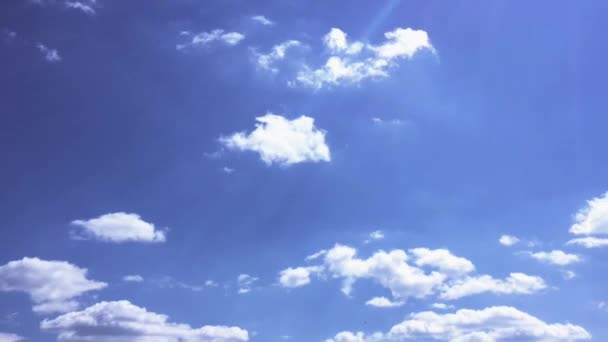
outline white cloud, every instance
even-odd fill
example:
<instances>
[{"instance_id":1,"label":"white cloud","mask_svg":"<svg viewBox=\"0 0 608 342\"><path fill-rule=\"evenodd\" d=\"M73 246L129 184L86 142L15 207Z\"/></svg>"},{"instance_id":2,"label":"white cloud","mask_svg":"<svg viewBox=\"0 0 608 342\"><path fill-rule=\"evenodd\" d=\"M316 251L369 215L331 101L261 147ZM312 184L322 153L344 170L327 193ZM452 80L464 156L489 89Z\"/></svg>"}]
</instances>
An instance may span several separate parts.
<instances>
[{"instance_id":1,"label":"white cloud","mask_svg":"<svg viewBox=\"0 0 608 342\"><path fill-rule=\"evenodd\" d=\"M370 242L384 239L384 234L381 230L377 230L372 232L368 235L368 239L363 242L367 243L371 243Z\"/></svg>"},{"instance_id":2,"label":"white cloud","mask_svg":"<svg viewBox=\"0 0 608 342\"><path fill-rule=\"evenodd\" d=\"M0 291L10 292L15 291L28 293L35 304L33 310L37 313L45 314L49 313L75 309L78 304L73 299L89 291L97 290L107 287L106 283L91 280L87 278L87 269L81 268L64 261L49 261L27 257L20 260L11 261L4 265L0 266Z\"/></svg>"},{"instance_id":3,"label":"white cloud","mask_svg":"<svg viewBox=\"0 0 608 342\"><path fill-rule=\"evenodd\" d=\"M600 238L594 237L588 236L590 237L585 237L572 239L567 242L568 245L579 245L588 248L608 247L608 238Z\"/></svg>"},{"instance_id":4,"label":"white cloud","mask_svg":"<svg viewBox=\"0 0 608 342\"><path fill-rule=\"evenodd\" d=\"M295 47L303 46L300 41L294 40L289 40L282 43L276 45L272 48L270 52L266 54L260 53L254 50L253 51L254 56L256 60L257 65L262 69L270 71L274 73L278 72L278 70L275 66L276 62L285 59L287 51Z\"/></svg>"},{"instance_id":5,"label":"white cloud","mask_svg":"<svg viewBox=\"0 0 608 342\"><path fill-rule=\"evenodd\" d=\"M242 33L236 32L226 32L221 29L216 29L209 32L203 32L193 35L187 31L181 31L180 36L191 37L189 42L175 45L177 50L182 50L187 48L207 46L208 45L215 42L222 42L227 45L234 46L240 43L245 37Z\"/></svg>"},{"instance_id":6,"label":"white cloud","mask_svg":"<svg viewBox=\"0 0 608 342\"><path fill-rule=\"evenodd\" d=\"M378 117L374 117L373 116L372 121L375 125L382 125L399 126L403 125L405 123L403 120L399 119L393 119L386 121L383 119Z\"/></svg>"},{"instance_id":7,"label":"white cloud","mask_svg":"<svg viewBox=\"0 0 608 342\"><path fill-rule=\"evenodd\" d=\"M499 238L499 242L501 245L508 246L512 246L520 242L520 239L514 236L510 235L503 235Z\"/></svg>"},{"instance_id":8,"label":"white cloud","mask_svg":"<svg viewBox=\"0 0 608 342\"><path fill-rule=\"evenodd\" d=\"M379 45L365 45L360 42L349 43L346 34L341 29L333 28L322 38L324 43L331 53L328 59L322 67L315 69L306 66L297 74L296 79L300 84L318 89L328 85L356 84L365 79L388 77L390 68L395 65L399 59L412 58L416 52L425 49L435 52L425 31L399 28L385 33L386 41Z\"/></svg>"},{"instance_id":9,"label":"white cloud","mask_svg":"<svg viewBox=\"0 0 608 342\"><path fill-rule=\"evenodd\" d=\"M430 306L435 309L443 310L454 309L454 306L449 304L443 303L432 303Z\"/></svg>"},{"instance_id":10,"label":"white cloud","mask_svg":"<svg viewBox=\"0 0 608 342\"><path fill-rule=\"evenodd\" d=\"M608 310L608 303L607 303L604 301L600 301L599 303L598 301L597 307L599 310L606 311Z\"/></svg>"},{"instance_id":11,"label":"white cloud","mask_svg":"<svg viewBox=\"0 0 608 342\"><path fill-rule=\"evenodd\" d=\"M219 285L218 283L212 280L206 280L205 282L205 286L210 287L218 287Z\"/></svg>"},{"instance_id":12,"label":"white cloud","mask_svg":"<svg viewBox=\"0 0 608 342\"><path fill-rule=\"evenodd\" d=\"M379 308L390 308L403 306L406 303L403 301L392 301L389 299L385 297L374 297L366 302L366 306L371 306Z\"/></svg>"},{"instance_id":13,"label":"white cloud","mask_svg":"<svg viewBox=\"0 0 608 342\"><path fill-rule=\"evenodd\" d=\"M0 342L12 342L23 341L24 339L20 336L15 334L9 333L4 333L0 332Z\"/></svg>"},{"instance_id":14,"label":"white cloud","mask_svg":"<svg viewBox=\"0 0 608 342\"><path fill-rule=\"evenodd\" d=\"M562 273L563 278L567 280L573 279L577 276L576 273L570 270L563 270Z\"/></svg>"},{"instance_id":15,"label":"white cloud","mask_svg":"<svg viewBox=\"0 0 608 342\"><path fill-rule=\"evenodd\" d=\"M397 342L415 340L435 340L459 342L506 341L539 341L566 342L591 339L591 334L580 326L568 323L563 324L557 323L549 324L529 314L512 307L504 306L495 306L479 310L463 309L459 310L454 313L439 314L432 311L428 311L410 314L406 320L394 326L386 333L375 333L368 336L361 332L353 333L344 331L325 342L385 342L392 341Z\"/></svg>"},{"instance_id":16,"label":"white cloud","mask_svg":"<svg viewBox=\"0 0 608 342\"><path fill-rule=\"evenodd\" d=\"M144 278L140 275L134 274L136 275L126 275L122 277L123 281L128 282L143 282L144 280Z\"/></svg>"},{"instance_id":17,"label":"white cloud","mask_svg":"<svg viewBox=\"0 0 608 342\"><path fill-rule=\"evenodd\" d=\"M58 62L62 60L61 56L59 54L58 50L49 48L45 45L41 43L37 43L36 46L43 55L44 58L49 62L54 63Z\"/></svg>"},{"instance_id":18,"label":"white cloud","mask_svg":"<svg viewBox=\"0 0 608 342\"><path fill-rule=\"evenodd\" d=\"M73 232L74 238L92 238L104 241L120 243L125 242L163 242L166 240L164 231L156 229L154 224L142 220L138 214L121 212L116 212L103 215L99 217L87 220L73 220L72 225L83 229Z\"/></svg>"},{"instance_id":19,"label":"white cloud","mask_svg":"<svg viewBox=\"0 0 608 342\"><path fill-rule=\"evenodd\" d=\"M46 332L58 334L58 341L103 341L107 342L140 341L164 341L168 342L187 341L210 342L232 342L249 341L248 331L238 327L218 326L205 326L198 328L193 328L186 324L168 322L168 316L148 311L144 308L136 306L127 301L115 301L113 302L100 302L81 311L71 312L50 320L46 319L41 322L41 329Z\"/></svg>"},{"instance_id":20,"label":"white cloud","mask_svg":"<svg viewBox=\"0 0 608 342\"><path fill-rule=\"evenodd\" d=\"M275 23L271 20L262 15L254 15L256 16L252 16L251 19L252 20L265 26L273 26Z\"/></svg>"},{"instance_id":21,"label":"white cloud","mask_svg":"<svg viewBox=\"0 0 608 342\"><path fill-rule=\"evenodd\" d=\"M235 172L236 170L234 168L226 167L226 166L222 168L222 171L227 174L231 174Z\"/></svg>"},{"instance_id":22,"label":"white cloud","mask_svg":"<svg viewBox=\"0 0 608 342\"><path fill-rule=\"evenodd\" d=\"M244 132L235 133L227 137L221 137L219 141L228 148L233 150L257 152L262 160L269 165L276 163L282 165L288 165L305 162L311 162L330 161L330 151L325 142L325 132L315 127L313 118L304 116L291 120L279 115L269 113L264 116L255 118L258 122L254 131L248 134Z\"/></svg>"},{"instance_id":23,"label":"white cloud","mask_svg":"<svg viewBox=\"0 0 608 342\"><path fill-rule=\"evenodd\" d=\"M66 0L65 5L67 8L79 10L85 13L90 15L94 15L96 13L95 8L96 4L97 4L96 0L82 0L80 1L67 1Z\"/></svg>"},{"instance_id":24,"label":"white cloud","mask_svg":"<svg viewBox=\"0 0 608 342\"><path fill-rule=\"evenodd\" d=\"M317 259L323 256L327 253L327 250L323 249L306 257L305 260L308 261L312 261Z\"/></svg>"},{"instance_id":25,"label":"white cloud","mask_svg":"<svg viewBox=\"0 0 608 342\"><path fill-rule=\"evenodd\" d=\"M541 291L547 287L543 279L537 276L532 276L521 273L510 273L510 275L504 280L494 278L488 275L475 276L457 280L449 285L444 287L440 295L441 298L447 300L453 300L465 297L484 293L505 294L532 294Z\"/></svg>"},{"instance_id":26,"label":"white cloud","mask_svg":"<svg viewBox=\"0 0 608 342\"><path fill-rule=\"evenodd\" d=\"M575 216L575 223L570 228L570 233L578 235L608 234L608 191L602 197L598 197L587 201L587 206L578 211Z\"/></svg>"},{"instance_id":27,"label":"white cloud","mask_svg":"<svg viewBox=\"0 0 608 342\"><path fill-rule=\"evenodd\" d=\"M414 263L418 266L430 266L438 269L443 273L454 276L463 275L474 271L475 267L472 262L465 258L455 256L446 249L437 249L433 250L426 248L415 248L408 251L414 256Z\"/></svg>"},{"instance_id":28,"label":"white cloud","mask_svg":"<svg viewBox=\"0 0 608 342\"><path fill-rule=\"evenodd\" d=\"M569 254L564 252L560 250L553 250L549 252L543 252L529 253L530 257L531 257L539 261L556 265L561 266L569 265L575 263L582 261L581 257L577 255L573 254Z\"/></svg>"},{"instance_id":29,"label":"white cloud","mask_svg":"<svg viewBox=\"0 0 608 342\"><path fill-rule=\"evenodd\" d=\"M258 278L247 274L241 274L237 277L238 293L240 294L244 294L249 293L252 289L253 284L258 280Z\"/></svg>"},{"instance_id":30,"label":"white cloud","mask_svg":"<svg viewBox=\"0 0 608 342\"><path fill-rule=\"evenodd\" d=\"M312 266L310 267L301 267L291 268L291 267L281 271L279 275L279 282L282 287L292 288L304 286L310 283L310 279L311 275L318 273L322 271L322 267L316 266Z\"/></svg>"}]
</instances>

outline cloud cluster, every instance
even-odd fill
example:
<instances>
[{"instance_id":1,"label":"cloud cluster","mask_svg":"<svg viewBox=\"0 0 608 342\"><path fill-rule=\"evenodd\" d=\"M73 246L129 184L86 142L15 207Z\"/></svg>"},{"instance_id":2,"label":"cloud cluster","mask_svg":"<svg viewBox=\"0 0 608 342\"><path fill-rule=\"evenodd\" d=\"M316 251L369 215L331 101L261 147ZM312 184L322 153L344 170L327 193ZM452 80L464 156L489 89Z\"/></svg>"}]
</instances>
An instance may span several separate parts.
<instances>
[{"instance_id":1,"label":"cloud cluster","mask_svg":"<svg viewBox=\"0 0 608 342\"><path fill-rule=\"evenodd\" d=\"M198 328L193 328L187 324L171 323L166 315L155 313L132 304L128 301L100 302L81 311L71 312L52 319L46 319L42 321L40 326L43 331L57 334L60 341L162 341L170 342L185 341L210 342L240 342L249 340L248 331L239 327L217 326L205 326Z\"/></svg>"},{"instance_id":2,"label":"cloud cluster","mask_svg":"<svg viewBox=\"0 0 608 342\"><path fill-rule=\"evenodd\" d=\"M107 283L87 279L87 269L81 268L64 261L50 261L27 257L20 260L11 261L4 265L0 266L0 291L11 292L15 291L28 293L35 305L32 311L42 314L47 314L55 312L65 312L77 309L79 304L75 299L86 292L105 288Z\"/></svg>"},{"instance_id":3,"label":"cloud cluster","mask_svg":"<svg viewBox=\"0 0 608 342\"><path fill-rule=\"evenodd\" d=\"M313 162L330 161L330 150L325 141L325 132L315 127L313 118L304 116L291 120L279 115L269 113L255 119L259 122L251 133L241 132L235 133L229 136L220 138L220 142L229 150L250 151L258 153L263 162L269 165L275 163L281 165L288 165L306 162Z\"/></svg>"},{"instance_id":4,"label":"cloud cluster","mask_svg":"<svg viewBox=\"0 0 608 342\"><path fill-rule=\"evenodd\" d=\"M337 244L332 248L315 254L307 259L312 260L323 257L323 264L315 266L288 268L279 273L279 284L285 287L300 287L309 284L313 275L338 279L342 281L342 292L349 296L357 280L368 279L374 281L390 291L394 300L376 298L366 304L379 307L394 306L410 297L423 298L436 294L444 300L454 300L468 296L484 293L505 294L530 294L546 289L546 284L542 278L521 273L512 273L505 279L497 279L489 275L471 275L475 270L474 264L465 258L454 255L447 249L414 248L407 252L399 249L388 251L379 250L366 259L358 258L356 248L344 245Z\"/></svg>"},{"instance_id":5,"label":"cloud cluster","mask_svg":"<svg viewBox=\"0 0 608 342\"><path fill-rule=\"evenodd\" d=\"M61 56L59 54L58 50L50 48L45 45L41 43L36 43L36 47L42 54L46 61L51 62L49 63L54 63L58 62L62 60Z\"/></svg>"},{"instance_id":6,"label":"cloud cluster","mask_svg":"<svg viewBox=\"0 0 608 342\"><path fill-rule=\"evenodd\" d=\"M346 33L337 28L332 28L323 38L323 42L330 54L324 65L315 69L305 65L296 77L297 83L317 89L327 86L346 84L356 84L363 80L371 78L380 78L389 76L389 69L396 65L399 60L412 58L416 53L422 50L435 51L426 32L422 30L414 30L410 28L398 28L384 34L386 40L378 45L362 43L358 41L350 42Z\"/></svg>"},{"instance_id":7,"label":"cloud cluster","mask_svg":"<svg viewBox=\"0 0 608 342\"><path fill-rule=\"evenodd\" d=\"M512 307L504 306L495 306L478 310L462 309L453 313L441 314L431 311L413 313L404 321L394 326L386 333L375 333L368 335L362 332L340 332L333 338L326 340L326 342L378 342L420 340L463 341L526 341L530 340L541 341L568 341L587 340L591 339L591 334L580 326L567 323L563 324L557 323L549 324L529 314Z\"/></svg>"},{"instance_id":8,"label":"cloud cluster","mask_svg":"<svg viewBox=\"0 0 608 342\"><path fill-rule=\"evenodd\" d=\"M0 332L0 342L12 342L23 341L24 339L20 336L15 334L9 333L4 333Z\"/></svg>"},{"instance_id":9,"label":"cloud cluster","mask_svg":"<svg viewBox=\"0 0 608 342\"><path fill-rule=\"evenodd\" d=\"M601 196L587 201L587 205L578 211L575 216L575 223L570 227L569 232L575 235L587 235L584 237L576 238L568 241L568 244L573 245L579 245L588 248L595 248L608 246L608 239L592 236L590 235L604 235L608 234L608 191Z\"/></svg>"},{"instance_id":10,"label":"cloud cluster","mask_svg":"<svg viewBox=\"0 0 608 342\"><path fill-rule=\"evenodd\" d=\"M253 53L257 66L261 69L277 73L279 69L274 65L279 61L285 59L288 50L293 48L302 46L302 42L295 40L289 40L282 43L273 46L269 53L263 53L257 52L254 48Z\"/></svg>"},{"instance_id":11,"label":"cloud cluster","mask_svg":"<svg viewBox=\"0 0 608 342\"><path fill-rule=\"evenodd\" d=\"M237 277L238 293L241 294L249 293L252 289L253 284L258 280L258 278L250 275L248 274L241 274Z\"/></svg>"},{"instance_id":12,"label":"cloud cluster","mask_svg":"<svg viewBox=\"0 0 608 342\"><path fill-rule=\"evenodd\" d=\"M87 220L73 220L72 225L80 228L72 232L73 238L86 239L97 239L103 241L119 243L126 242L148 242L152 243L165 242L165 231L157 229L154 224L142 220L138 214L121 212L116 212L102 215L98 217Z\"/></svg>"}]
</instances>

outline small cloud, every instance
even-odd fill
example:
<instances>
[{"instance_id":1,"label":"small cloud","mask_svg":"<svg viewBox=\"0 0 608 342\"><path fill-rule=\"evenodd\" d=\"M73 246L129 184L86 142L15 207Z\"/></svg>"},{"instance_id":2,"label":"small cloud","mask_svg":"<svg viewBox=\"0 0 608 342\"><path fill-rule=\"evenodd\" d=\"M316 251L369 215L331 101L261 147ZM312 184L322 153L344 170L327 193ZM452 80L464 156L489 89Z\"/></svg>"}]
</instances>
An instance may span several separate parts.
<instances>
[{"instance_id":1,"label":"small cloud","mask_svg":"<svg viewBox=\"0 0 608 342\"><path fill-rule=\"evenodd\" d=\"M187 48L199 47L206 46L212 43L217 42L222 42L227 45L234 46L240 43L245 37L244 35L238 32L226 32L221 29L217 29L209 32L203 32L193 35L189 31L184 31L180 32L180 36L191 37L189 41L187 42L176 45L176 50L183 50Z\"/></svg>"},{"instance_id":2,"label":"small cloud","mask_svg":"<svg viewBox=\"0 0 608 342\"><path fill-rule=\"evenodd\" d=\"M218 283L212 280L209 280L205 281L205 286L210 287L218 287L219 285Z\"/></svg>"},{"instance_id":3,"label":"small cloud","mask_svg":"<svg viewBox=\"0 0 608 342\"><path fill-rule=\"evenodd\" d=\"M227 174L231 174L235 172L235 170L236 169L232 168L226 166L222 168L222 171Z\"/></svg>"},{"instance_id":4,"label":"small cloud","mask_svg":"<svg viewBox=\"0 0 608 342\"><path fill-rule=\"evenodd\" d=\"M75 220L70 224L81 229L72 231L72 238L81 239L94 239L102 241L118 243L129 242L142 242L157 243L166 241L165 231L157 229L154 224L144 221L138 214L121 212L115 212L102 215L98 217L87 220Z\"/></svg>"},{"instance_id":5,"label":"small cloud","mask_svg":"<svg viewBox=\"0 0 608 342\"><path fill-rule=\"evenodd\" d=\"M454 309L454 305L442 303L434 303L430 305L430 306L435 309L444 310Z\"/></svg>"},{"instance_id":6,"label":"small cloud","mask_svg":"<svg viewBox=\"0 0 608 342\"><path fill-rule=\"evenodd\" d=\"M126 275L121 279L125 282L143 282L144 280L144 278L140 275Z\"/></svg>"},{"instance_id":7,"label":"small cloud","mask_svg":"<svg viewBox=\"0 0 608 342\"><path fill-rule=\"evenodd\" d=\"M327 252L327 250L321 250L317 252L306 257L305 260L308 261L312 261L319 258L319 257L324 256Z\"/></svg>"},{"instance_id":8,"label":"small cloud","mask_svg":"<svg viewBox=\"0 0 608 342\"><path fill-rule=\"evenodd\" d=\"M553 250L549 252L540 251L535 253L529 252L524 254L528 255L532 258L542 262L560 266L564 266L580 262L583 260L579 255L566 253L560 250Z\"/></svg>"},{"instance_id":9,"label":"small cloud","mask_svg":"<svg viewBox=\"0 0 608 342\"><path fill-rule=\"evenodd\" d=\"M384 234L381 230L377 230L372 232L368 235L368 239L364 241L365 244L369 243L373 241L376 241L384 239Z\"/></svg>"},{"instance_id":10,"label":"small cloud","mask_svg":"<svg viewBox=\"0 0 608 342\"><path fill-rule=\"evenodd\" d=\"M601 238L590 236L587 237L577 238L569 240L566 245L577 245L582 246L586 248L591 248L608 247L608 238Z\"/></svg>"},{"instance_id":11,"label":"small cloud","mask_svg":"<svg viewBox=\"0 0 608 342\"><path fill-rule=\"evenodd\" d=\"M605 301L601 301L597 303L597 308L602 311L608 311L608 303Z\"/></svg>"},{"instance_id":12,"label":"small cloud","mask_svg":"<svg viewBox=\"0 0 608 342\"><path fill-rule=\"evenodd\" d=\"M499 243L504 246L512 246L520 242L520 239L514 236L510 235L502 235L499 239Z\"/></svg>"},{"instance_id":13,"label":"small cloud","mask_svg":"<svg viewBox=\"0 0 608 342\"><path fill-rule=\"evenodd\" d=\"M296 47L302 46L301 42L294 40L289 40L272 47L271 51L265 54L263 53L259 53L253 48L253 53L257 66L261 69L276 73L278 72L278 68L274 65L279 61L285 59L287 55L287 51Z\"/></svg>"},{"instance_id":14,"label":"small cloud","mask_svg":"<svg viewBox=\"0 0 608 342\"><path fill-rule=\"evenodd\" d=\"M237 283L239 288L238 291L239 294L244 294L249 293L252 289L253 284L259 279L248 274L240 274L237 278Z\"/></svg>"},{"instance_id":15,"label":"small cloud","mask_svg":"<svg viewBox=\"0 0 608 342\"><path fill-rule=\"evenodd\" d=\"M89 0L87 1L66 1L65 4L66 8L79 10L89 15L94 15L96 12L94 7L96 6L96 0Z\"/></svg>"},{"instance_id":16,"label":"small cloud","mask_svg":"<svg viewBox=\"0 0 608 342\"><path fill-rule=\"evenodd\" d=\"M41 43L37 43L36 46L43 55L43 56L47 61L51 63L55 63L61 61L62 59L58 52L58 50L49 48L43 44Z\"/></svg>"},{"instance_id":17,"label":"small cloud","mask_svg":"<svg viewBox=\"0 0 608 342\"><path fill-rule=\"evenodd\" d=\"M564 279L568 280L573 279L577 276L576 273L570 270L562 270L562 272L561 272Z\"/></svg>"},{"instance_id":18,"label":"small cloud","mask_svg":"<svg viewBox=\"0 0 608 342\"><path fill-rule=\"evenodd\" d=\"M587 201L587 206L578 211L575 216L575 223L570 228L570 233L577 235L593 235L608 234L608 192L599 197Z\"/></svg>"},{"instance_id":19,"label":"small cloud","mask_svg":"<svg viewBox=\"0 0 608 342\"><path fill-rule=\"evenodd\" d=\"M251 19L252 20L257 23L261 24L265 26L272 26L276 24L271 20L262 15L254 15L256 16L252 16Z\"/></svg>"},{"instance_id":20,"label":"small cloud","mask_svg":"<svg viewBox=\"0 0 608 342\"><path fill-rule=\"evenodd\" d=\"M371 306L379 308L390 308L403 306L406 303L402 301L392 301L389 299L385 297L374 297L366 302L366 306Z\"/></svg>"}]
</instances>

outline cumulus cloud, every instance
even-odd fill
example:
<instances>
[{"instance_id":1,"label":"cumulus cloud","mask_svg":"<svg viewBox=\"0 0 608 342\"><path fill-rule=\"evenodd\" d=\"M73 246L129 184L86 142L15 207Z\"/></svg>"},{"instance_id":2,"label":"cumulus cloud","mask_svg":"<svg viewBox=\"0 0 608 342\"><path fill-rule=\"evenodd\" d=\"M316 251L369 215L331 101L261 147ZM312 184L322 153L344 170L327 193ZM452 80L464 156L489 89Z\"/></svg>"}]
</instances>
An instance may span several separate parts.
<instances>
[{"instance_id":1,"label":"cumulus cloud","mask_svg":"<svg viewBox=\"0 0 608 342\"><path fill-rule=\"evenodd\" d=\"M582 261L581 257L575 254L566 253L560 250L553 250L549 252L544 251L533 253L529 253L529 256L536 260L547 263L560 266L564 266L568 265Z\"/></svg>"},{"instance_id":2,"label":"cumulus cloud","mask_svg":"<svg viewBox=\"0 0 608 342\"><path fill-rule=\"evenodd\" d=\"M441 298L447 300L453 300L465 297L484 293L505 294L521 294L526 295L535 293L541 291L547 287L543 279L537 276L532 276L521 273L511 273L506 279L496 279L489 275L471 276L457 280L451 284L444 287L440 295Z\"/></svg>"},{"instance_id":3,"label":"cumulus cloud","mask_svg":"<svg viewBox=\"0 0 608 342\"><path fill-rule=\"evenodd\" d=\"M50 261L27 257L20 260L11 261L4 265L0 266L0 291L13 292L26 292L35 304L33 310L37 313L44 314L69 311L77 308L78 304L74 299L86 292L105 288L107 283L87 279L87 269L81 268L65 261Z\"/></svg>"},{"instance_id":4,"label":"cumulus cloud","mask_svg":"<svg viewBox=\"0 0 608 342\"><path fill-rule=\"evenodd\" d=\"M121 279L126 282L143 282L144 280L144 278L140 275L126 275Z\"/></svg>"},{"instance_id":5,"label":"cumulus cloud","mask_svg":"<svg viewBox=\"0 0 608 342\"><path fill-rule=\"evenodd\" d=\"M238 292L239 294L243 294L248 293L251 291L253 284L259 279L256 277L252 276L248 274L240 274L237 278Z\"/></svg>"},{"instance_id":6,"label":"cumulus cloud","mask_svg":"<svg viewBox=\"0 0 608 342\"><path fill-rule=\"evenodd\" d=\"M312 266L310 267L301 267L291 268L291 267L281 271L279 275L279 284L283 287L291 288L304 286L310 283L310 279L311 275L318 273L322 271L322 267L318 266Z\"/></svg>"},{"instance_id":7,"label":"cumulus cloud","mask_svg":"<svg viewBox=\"0 0 608 342\"><path fill-rule=\"evenodd\" d=\"M216 29L209 32L202 32L197 34L193 34L187 31L183 31L180 35L189 38L189 41L176 45L176 50L183 50L188 48L199 47L207 46L212 43L219 42L229 46L234 46L239 44L245 38L244 34L237 32L226 32L222 29Z\"/></svg>"},{"instance_id":8,"label":"cumulus cloud","mask_svg":"<svg viewBox=\"0 0 608 342\"><path fill-rule=\"evenodd\" d=\"M205 326L198 328L193 328L186 324L168 322L168 316L152 312L132 304L128 301L100 302L81 311L67 313L53 319L46 319L42 321L40 326L43 331L57 334L60 341L105 341L109 342L136 341L164 341L233 342L249 341L248 331L236 326Z\"/></svg>"},{"instance_id":9,"label":"cumulus cloud","mask_svg":"<svg viewBox=\"0 0 608 342\"><path fill-rule=\"evenodd\" d=\"M38 49L42 54L46 61L51 62L49 63L54 63L58 62L62 60L61 56L59 54L58 50L50 48L45 45L41 43L37 43L36 46Z\"/></svg>"},{"instance_id":10,"label":"cumulus cloud","mask_svg":"<svg viewBox=\"0 0 608 342\"><path fill-rule=\"evenodd\" d=\"M296 77L297 83L314 88L319 89L325 86L348 84L356 84L365 79L388 77L391 67L395 66L400 59L410 59L419 51L426 49L434 53L435 51L426 32L422 30L415 30L408 28L398 28L385 34L385 41L379 45L365 44L357 41L349 42L346 33L337 28L332 28L323 38L323 42L331 54L323 66L315 69L305 65Z\"/></svg>"},{"instance_id":11,"label":"cumulus cloud","mask_svg":"<svg viewBox=\"0 0 608 342\"><path fill-rule=\"evenodd\" d=\"M512 246L520 242L520 239L514 236L510 235L503 235L499 238L499 242L501 245L508 246Z\"/></svg>"},{"instance_id":12,"label":"cumulus cloud","mask_svg":"<svg viewBox=\"0 0 608 342\"><path fill-rule=\"evenodd\" d=\"M572 239L567 242L568 245L579 245L588 248L593 248L604 247L608 246L608 238L586 237L581 237L583 238L578 238Z\"/></svg>"},{"instance_id":13,"label":"cumulus cloud","mask_svg":"<svg viewBox=\"0 0 608 342\"><path fill-rule=\"evenodd\" d=\"M578 235L608 234L608 191L602 196L587 201L587 206L578 211L575 216L575 223L570 228L570 233Z\"/></svg>"},{"instance_id":14,"label":"cumulus cloud","mask_svg":"<svg viewBox=\"0 0 608 342\"><path fill-rule=\"evenodd\" d=\"M256 127L251 133L239 132L226 137L221 137L220 141L227 149L243 151L252 151L258 153L263 162L269 165L276 163L280 165L288 165L306 162L313 162L330 161L330 150L325 141L325 132L315 127L313 118L304 116L291 120L279 115L269 113L264 116L258 117Z\"/></svg>"},{"instance_id":15,"label":"cumulus cloud","mask_svg":"<svg viewBox=\"0 0 608 342\"><path fill-rule=\"evenodd\" d=\"M251 19L252 20L257 23L261 24L265 26L273 26L275 23L271 20L262 15L254 15L256 16L252 16Z\"/></svg>"},{"instance_id":16,"label":"cumulus cloud","mask_svg":"<svg viewBox=\"0 0 608 342\"><path fill-rule=\"evenodd\" d=\"M426 248L415 248L408 251L414 256L414 263L418 266L431 266L438 269L443 273L455 276L462 275L475 271L475 267L472 262L465 258L456 256L452 254L446 249L437 249L433 250Z\"/></svg>"},{"instance_id":17,"label":"cumulus cloud","mask_svg":"<svg viewBox=\"0 0 608 342\"><path fill-rule=\"evenodd\" d=\"M15 334L9 333L4 333L0 332L0 342L12 342L23 341L24 339L20 336Z\"/></svg>"},{"instance_id":18,"label":"cumulus cloud","mask_svg":"<svg viewBox=\"0 0 608 342\"><path fill-rule=\"evenodd\" d=\"M302 43L296 40L289 40L282 43L276 45L272 47L271 51L265 54L264 53L260 53L255 50L253 50L254 57L258 67L262 69L270 71L274 73L278 72L278 68L274 65L279 61L285 59L288 50L297 47L302 46Z\"/></svg>"},{"instance_id":19,"label":"cumulus cloud","mask_svg":"<svg viewBox=\"0 0 608 342\"><path fill-rule=\"evenodd\" d=\"M392 301L389 299L385 297L374 297L366 302L366 306L371 306L379 308L390 308L403 306L406 303L403 301Z\"/></svg>"},{"instance_id":20,"label":"cumulus cloud","mask_svg":"<svg viewBox=\"0 0 608 342\"><path fill-rule=\"evenodd\" d=\"M72 225L81 229L72 232L74 238L81 239L95 239L103 241L119 243L126 242L147 242L156 243L165 241L165 231L157 229L154 224L142 220L139 214L120 212L106 214L89 220L76 220L72 221Z\"/></svg>"}]
</instances>

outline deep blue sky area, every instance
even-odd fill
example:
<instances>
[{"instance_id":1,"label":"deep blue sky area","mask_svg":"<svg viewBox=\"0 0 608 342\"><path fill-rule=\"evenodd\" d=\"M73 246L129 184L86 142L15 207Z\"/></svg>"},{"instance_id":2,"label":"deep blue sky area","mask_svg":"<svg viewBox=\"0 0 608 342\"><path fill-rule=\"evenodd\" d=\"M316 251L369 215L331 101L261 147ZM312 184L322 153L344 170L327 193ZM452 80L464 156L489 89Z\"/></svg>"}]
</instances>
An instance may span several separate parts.
<instances>
[{"instance_id":1,"label":"deep blue sky area","mask_svg":"<svg viewBox=\"0 0 608 342\"><path fill-rule=\"evenodd\" d=\"M414 332L398 337L388 331L423 310L445 315L464 309L513 308L537 318L547 325L571 323L589 335L505 335L498 327L478 326L493 341L608 340L608 266L604 261L608 247L586 248L571 239L608 235L608 175L606 102L608 5L605 1L379 1L225 0L123 1L3 0L0 9L0 333L21 335L26 341L76 340L87 337L94 341L316 341L359 342L457 339L462 332L428 335ZM96 304L121 300L167 317L167 324L233 326L248 331L247 339L215 339L188 335L157 335L141 330L105 332L100 321L97 334L81 327L44 328L40 322L58 322L69 311L80 313ZM356 249L360 259L397 249L407 253L407 264L429 274L437 269L448 277L426 295L399 295L382 277L397 277L387 265L355 272L344 264L332 264L331 252L309 262L305 257L338 244ZM59 298L77 303L69 310L37 313L33 306L58 300L36 297L41 287L63 276L25 262L25 257L40 259L49 268L62 260L87 271L86 279L106 285ZM293 156L300 150L292 131L277 132L255 120L270 113L293 125L300 116L313 117L318 148L328 147L328 155L313 150L296 162L283 159L264 160L263 154L275 147ZM544 284L531 290L486 290L453 300L441 295L449 287L485 275L501 282L514 272L536 277ZM327 79L312 87L297 78L335 58L369 67L372 61L385 60L384 75ZM440 265L418 265L411 248L444 249L473 263L475 270L455 278ZM425 31L429 45L391 59L376 52L391 39L384 34L400 28ZM119 239L114 235L133 226L122 222L93 230L91 220L115 213L138 215L138 223L165 235L162 242L143 238ZM364 50L353 54L333 48L322 38L334 27L345 33L349 44L360 41ZM299 43L273 62L274 71L263 67L257 58L290 39ZM279 276L284 269L313 265L306 283L288 284ZM373 297L388 297L395 307L378 307L366 302ZM253 142L255 129L268 128L267 141ZM541 256L552 251L564 252L568 261ZM356 280L350 294L341 293L345 279ZM241 131L251 145L231 145ZM361 332L360 338L335 336L341 331ZM500 244L501 235L517 237L518 243ZM577 221L589 229L583 234L573 232ZM240 34L239 42L228 42L227 32ZM236 278L246 274L253 279L248 286ZM430 305L441 302L452 306L444 311ZM142 281L124 281L125 275L139 275ZM195 42L197 36L215 40ZM270 24L253 19L262 15Z\"/></svg>"}]
</instances>

